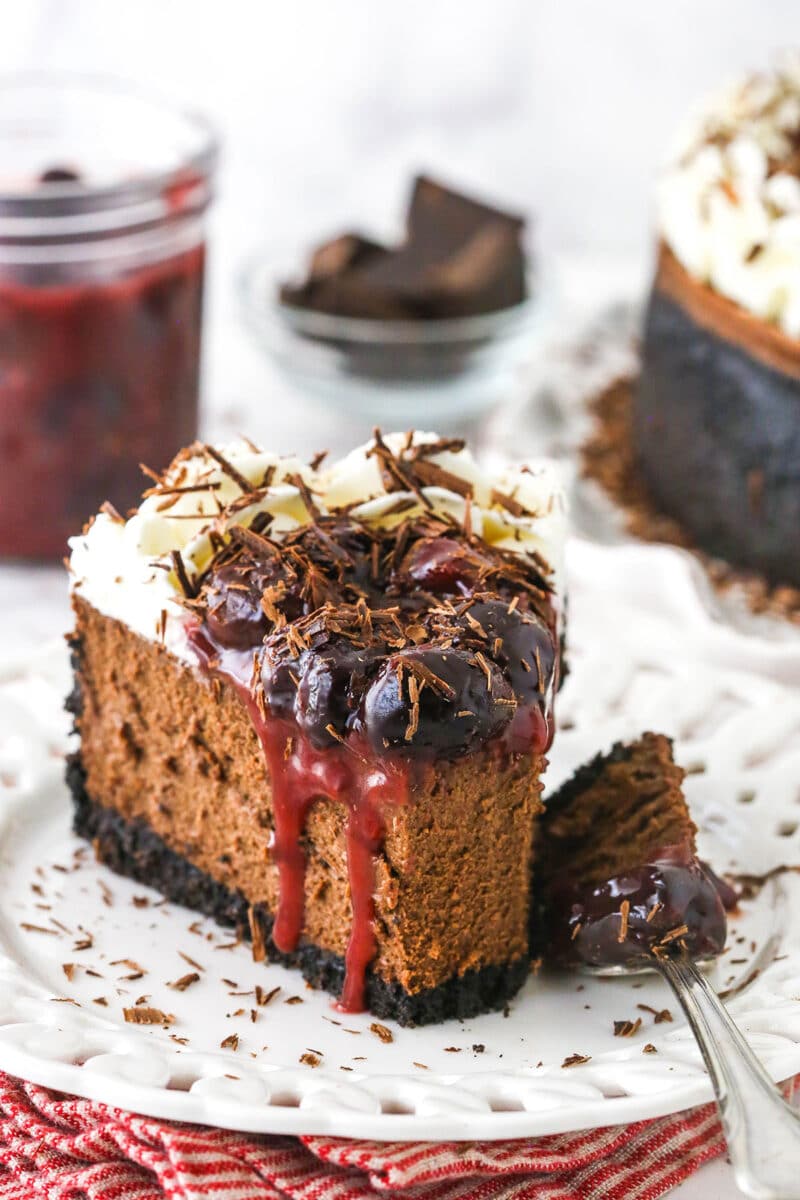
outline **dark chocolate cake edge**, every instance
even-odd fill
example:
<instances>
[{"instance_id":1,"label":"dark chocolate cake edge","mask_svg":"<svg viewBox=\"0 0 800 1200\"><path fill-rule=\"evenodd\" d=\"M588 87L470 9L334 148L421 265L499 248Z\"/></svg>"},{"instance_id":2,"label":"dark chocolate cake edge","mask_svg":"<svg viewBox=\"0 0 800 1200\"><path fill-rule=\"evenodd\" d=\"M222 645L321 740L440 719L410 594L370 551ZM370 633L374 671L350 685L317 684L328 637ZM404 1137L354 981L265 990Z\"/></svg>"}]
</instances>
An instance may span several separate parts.
<instances>
[{"instance_id":1,"label":"dark chocolate cake edge","mask_svg":"<svg viewBox=\"0 0 800 1200\"><path fill-rule=\"evenodd\" d=\"M233 892L174 851L143 821L126 821L119 813L91 798L86 791L86 777L79 751L68 759L66 778L74 804L73 831L93 844L97 858L116 872L156 889L170 900L214 919L222 926L235 927L244 938L250 939L249 915L250 904L241 892ZM368 971L366 982L366 1002L369 1013L405 1026L432 1024L454 1018L467 1019L485 1012L502 1010L524 984L530 970L527 957L504 964L491 964L450 979L436 987L416 993L406 992L399 983L386 981ZM260 904L252 910L261 927L267 960L297 969L311 986L339 996L344 982L345 966L343 957L312 944L302 944L290 955L278 951L271 939L273 916Z\"/></svg>"},{"instance_id":2,"label":"dark chocolate cake edge","mask_svg":"<svg viewBox=\"0 0 800 1200\"><path fill-rule=\"evenodd\" d=\"M616 741L607 752L600 751L593 758L582 765L556 790L544 798L545 809L543 815L546 819L547 813L579 796L595 783L606 766L613 763L626 762L630 760L645 734L644 733L627 742ZM674 739L667 738L672 748Z\"/></svg>"}]
</instances>

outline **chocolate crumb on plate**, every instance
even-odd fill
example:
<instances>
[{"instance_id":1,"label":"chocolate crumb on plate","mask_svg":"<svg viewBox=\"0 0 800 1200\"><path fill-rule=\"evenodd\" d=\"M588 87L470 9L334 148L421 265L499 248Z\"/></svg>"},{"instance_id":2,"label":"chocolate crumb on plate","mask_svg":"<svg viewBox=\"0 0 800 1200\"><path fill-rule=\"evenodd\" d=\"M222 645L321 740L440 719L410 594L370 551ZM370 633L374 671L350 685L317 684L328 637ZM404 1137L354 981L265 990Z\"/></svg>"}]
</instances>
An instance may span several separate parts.
<instances>
[{"instance_id":1,"label":"chocolate crumb on plate","mask_svg":"<svg viewBox=\"0 0 800 1200\"><path fill-rule=\"evenodd\" d=\"M200 980L200 975L196 972L191 972L168 984L169 988L182 992Z\"/></svg>"},{"instance_id":2,"label":"chocolate crumb on plate","mask_svg":"<svg viewBox=\"0 0 800 1200\"><path fill-rule=\"evenodd\" d=\"M652 1015L654 1019L654 1024L659 1024L673 1021L673 1016L670 1010L666 1008L660 1010L646 1004L638 1003L637 1008Z\"/></svg>"},{"instance_id":3,"label":"chocolate crumb on plate","mask_svg":"<svg viewBox=\"0 0 800 1200\"><path fill-rule=\"evenodd\" d=\"M615 1037L630 1037L635 1035L641 1027L642 1023L642 1018L638 1017L633 1020L628 1019L614 1020L613 1025Z\"/></svg>"},{"instance_id":4,"label":"chocolate crumb on plate","mask_svg":"<svg viewBox=\"0 0 800 1200\"><path fill-rule=\"evenodd\" d=\"M206 969L189 955L181 951L178 951L179 956L190 966L197 971L202 972Z\"/></svg>"},{"instance_id":5,"label":"chocolate crumb on plate","mask_svg":"<svg viewBox=\"0 0 800 1200\"><path fill-rule=\"evenodd\" d=\"M149 1006L135 1006L122 1009L126 1023L146 1025L157 1025L168 1026L175 1022L175 1016L164 1012L157 1008Z\"/></svg>"},{"instance_id":6,"label":"chocolate crumb on plate","mask_svg":"<svg viewBox=\"0 0 800 1200\"><path fill-rule=\"evenodd\" d=\"M591 1060L591 1056L578 1053L573 1053L565 1058L561 1064L562 1068L568 1068L586 1063Z\"/></svg>"},{"instance_id":7,"label":"chocolate crumb on plate","mask_svg":"<svg viewBox=\"0 0 800 1200\"><path fill-rule=\"evenodd\" d=\"M256 1001L259 1006L264 1007L268 1005L281 991L281 986L276 986L267 993L260 985L256 985L255 990Z\"/></svg>"}]
</instances>

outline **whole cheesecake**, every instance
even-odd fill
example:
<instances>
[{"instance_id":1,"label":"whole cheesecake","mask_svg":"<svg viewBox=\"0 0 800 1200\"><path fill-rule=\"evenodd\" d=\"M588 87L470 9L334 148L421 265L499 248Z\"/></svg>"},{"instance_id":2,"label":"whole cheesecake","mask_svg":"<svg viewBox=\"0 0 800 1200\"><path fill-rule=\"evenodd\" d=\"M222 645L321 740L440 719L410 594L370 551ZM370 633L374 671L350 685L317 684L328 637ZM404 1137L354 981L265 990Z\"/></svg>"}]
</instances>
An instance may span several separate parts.
<instances>
[{"instance_id":1,"label":"whole cheesecake","mask_svg":"<svg viewBox=\"0 0 800 1200\"><path fill-rule=\"evenodd\" d=\"M362 1009L414 1025L504 1006L529 971L528 927L535 825L559 671L563 497L557 473L548 462L487 476L460 441L413 433L380 437L329 467L276 456L248 443L191 446L154 478L137 513L125 519L107 506L72 544L74 710L81 745L69 768L77 833L90 839L103 863L243 932L257 957L298 967L312 985L332 990L344 1010Z\"/></svg>"},{"instance_id":2,"label":"whole cheesecake","mask_svg":"<svg viewBox=\"0 0 800 1200\"><path fill-rule=\"evenodd\" d=\"M735 565L757 571L770 583L800 586L800 58L790 58L768 75L752 77L722 94L693 121L659 188L659 258L645 321L641 370L633 405L633 436L638 467L654 502L688 531L700 548Z\"/></svg>"}]
</instances>

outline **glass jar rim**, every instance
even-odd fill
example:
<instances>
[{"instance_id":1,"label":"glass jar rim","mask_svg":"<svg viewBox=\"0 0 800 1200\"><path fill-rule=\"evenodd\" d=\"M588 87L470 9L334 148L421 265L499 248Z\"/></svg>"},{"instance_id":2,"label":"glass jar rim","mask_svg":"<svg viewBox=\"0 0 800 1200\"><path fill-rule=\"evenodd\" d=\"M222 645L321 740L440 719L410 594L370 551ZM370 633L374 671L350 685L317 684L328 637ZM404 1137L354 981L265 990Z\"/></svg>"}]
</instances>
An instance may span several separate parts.
<instances>
[{"instance_id":1,"label":"glass jar rim","mask_svg":"<svg viewBox=\"0 0 800 1200\"><path fill-rule=\"evenodd\" d=\"M0 74L0 153L4 139L17 138L20 145L27 135L28 118L22 110L15 115L13 102L35 97L49 101L87 99L104 104L104 132L113 120L113 106L126 107L129 121L138 105L143 130L147 119L158 118L158 128L165 134L169 124L177 142L153 165L138 164L128 172L119 171L117 178L84 178L43 183L33 174L29 187L10 186L0 178L0 243L67 242L116 235L203 212L212 199L213 179L219 153L219 140L215 127L204 114L172 103L153 89L109 75L63 71L28 71Z\"/></svg>"}]
</instances>

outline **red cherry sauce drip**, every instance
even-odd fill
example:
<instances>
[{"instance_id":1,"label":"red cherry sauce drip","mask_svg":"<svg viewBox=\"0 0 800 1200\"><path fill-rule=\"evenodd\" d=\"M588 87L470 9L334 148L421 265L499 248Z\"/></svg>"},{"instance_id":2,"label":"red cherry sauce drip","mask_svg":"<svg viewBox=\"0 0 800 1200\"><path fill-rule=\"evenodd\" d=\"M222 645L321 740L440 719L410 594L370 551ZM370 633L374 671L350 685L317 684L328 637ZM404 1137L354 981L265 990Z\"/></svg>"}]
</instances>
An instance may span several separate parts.
<instances>
[{"instance_id":1,"label":"red cherry sauce drip","mask_svg":"<svg viewBox=\"0 0 800 1200\"><path fill-rule=\"evenodd\" d=\"M316 749L292 721L268 715L255 702L250 687L253 652L232 650L217 646L203 629L195 628L188 635L205 671L230 683L246 708L262 748L271 781L275 828L273 851L279 874L279 900L272 933L273 944L284 954L296 950L303 929L306 861L301 839L312 803L324 797L347 806L346 847L352 914L351 930L345 957L345 980L338 1007L347 1012L363 1011L366 971L376 952L374 925L375 858L384 841L384 809L389 805L399 805L407 802L409 765L395 757L378 759L362 738L350 736L345 744Z\"/></svg>"}]
</instances>

